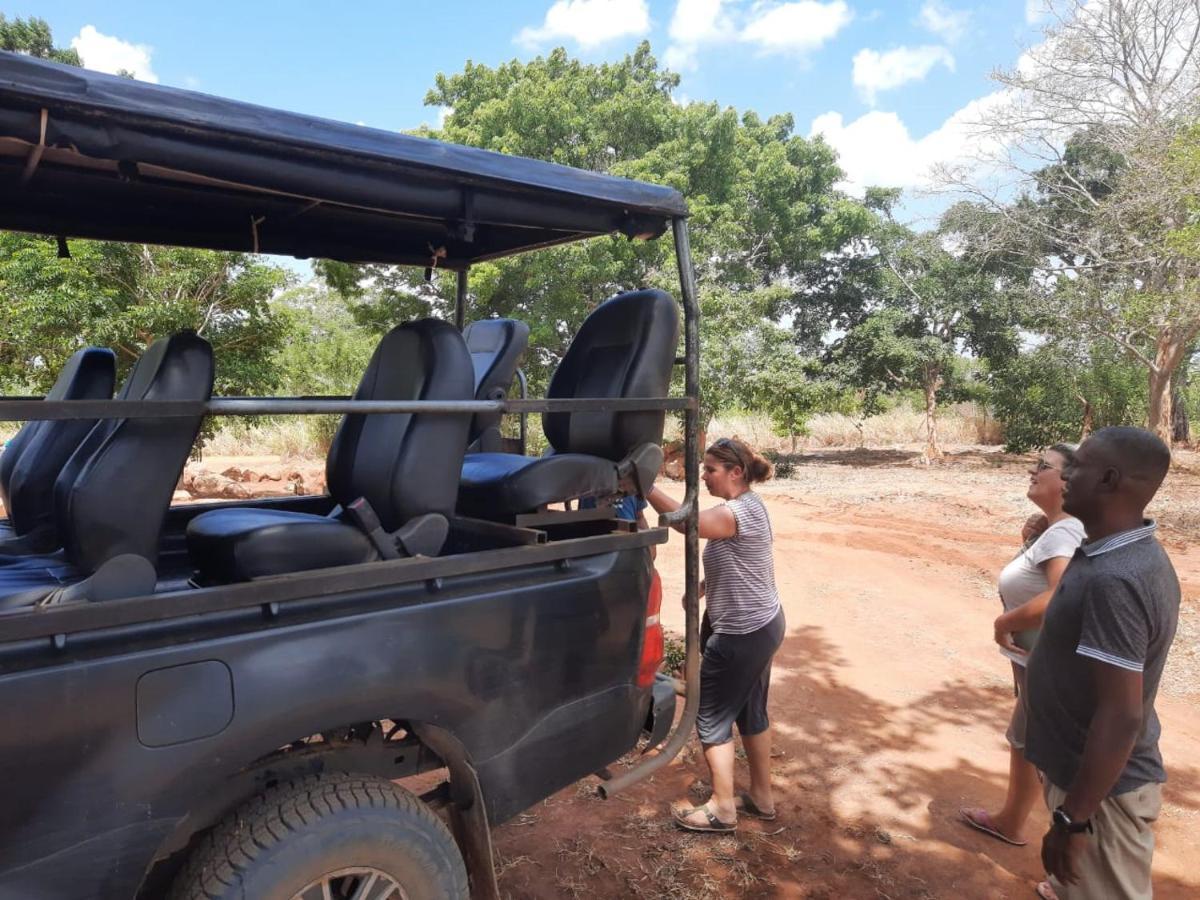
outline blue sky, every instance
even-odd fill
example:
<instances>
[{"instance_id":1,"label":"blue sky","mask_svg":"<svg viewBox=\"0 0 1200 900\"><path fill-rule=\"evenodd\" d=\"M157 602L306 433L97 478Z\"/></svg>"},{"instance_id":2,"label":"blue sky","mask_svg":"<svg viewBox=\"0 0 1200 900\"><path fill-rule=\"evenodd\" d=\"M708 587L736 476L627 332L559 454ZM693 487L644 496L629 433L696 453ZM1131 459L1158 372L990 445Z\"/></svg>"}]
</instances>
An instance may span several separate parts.
<instances>
[{"instance_id":1,"label":"blue sky","mask_svg":"<svg viewBox=\"0 0 1200 900\"><path fill-rule=\"evenodd\" d=\"M7 16L40 16L49 22L59 45L76 45L89 68L125 68L162 83L386 129L406 129L438 121L438 111L422 104L437 72L458 72L466 60L493 65L515 58L529 59L559 44L588 61L614 60L648 37L657 55L682 73L680 99L714 101L763 114L792 112L800 135L821 131L839 149L851 184L885 183L921 189L930 163L954 159L970 143L960 124L996 90L988 75L994 68L1013 66L1022 48L1038 41L1038 0L886 0L803 0L796 2L741 0L513 0L509 2L275 2L139 3L110 0L104 2L6 2Z\"/></svg>"}]
</instances>

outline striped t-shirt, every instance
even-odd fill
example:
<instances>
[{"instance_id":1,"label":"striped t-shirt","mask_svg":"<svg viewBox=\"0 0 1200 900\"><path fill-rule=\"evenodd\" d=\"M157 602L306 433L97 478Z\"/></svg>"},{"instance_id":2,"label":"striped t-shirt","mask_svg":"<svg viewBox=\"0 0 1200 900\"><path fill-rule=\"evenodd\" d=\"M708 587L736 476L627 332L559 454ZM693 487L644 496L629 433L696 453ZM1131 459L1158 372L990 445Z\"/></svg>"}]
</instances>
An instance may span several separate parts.
<instances>
[{"instance_id":1,"label":"striped t-shirt","mask_svg":"<svg viewBox=\"0 0 1200 900\"><path fill-rule=\"evenodd\" d=\"M772 531L765 505L760 497L750 490L725 503L737 523L734 537L708 540L703 553L707 612L713 632L729 634L748 634L768 624L778 612L780 604L774 576Z\"/></svg>"}]
</instances>

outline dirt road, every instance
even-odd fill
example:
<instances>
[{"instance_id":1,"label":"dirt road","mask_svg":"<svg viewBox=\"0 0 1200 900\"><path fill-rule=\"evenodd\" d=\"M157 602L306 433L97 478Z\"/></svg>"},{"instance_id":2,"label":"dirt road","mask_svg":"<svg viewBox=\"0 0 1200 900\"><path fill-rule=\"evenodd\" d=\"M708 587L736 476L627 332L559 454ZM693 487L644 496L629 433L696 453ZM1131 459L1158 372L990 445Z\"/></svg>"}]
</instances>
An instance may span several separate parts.
<instances>
[{"instance_id":1,"label":"dirt road","mask_svg":"<svg viewBox=\"0 0 1200 900\"><path fill-rule=\"evenodd\" d=\"M777 744L775 776L780 816L770 824L744 819L735 836L686 835L666 820L667 803L690 792L697 801L706 796L704 767L693 745L680 763L617 799L598 800L593 778L561 793L496 831L502 890L511 897L632 897L979 898L1032 897L1044 814L1039 809L1028 848L1008 848L957 823L956 812L963 804L1000 805L1008 766L1003 733L1012 704L1008 664L993 648L990 623L998 611L994 577L1015 550L1020 523L1028 512L1023 460L969 452L933 468L914 465L908 453L848 453L807 458L790 480L764 486L776 534L777 568L789 633L776 660L770 699ZM1184 617L1160 698L1164 754L1170 775L1155 861L1157 898L1200 896L1200 679L1200 555L1199 476L1194 466L1173 473L1154 511L1164 522L1162 535L1184 584ZM659 554L667 591L663 618L680 630L681 543L677 538Z\"/></svg>"}]
</instances>

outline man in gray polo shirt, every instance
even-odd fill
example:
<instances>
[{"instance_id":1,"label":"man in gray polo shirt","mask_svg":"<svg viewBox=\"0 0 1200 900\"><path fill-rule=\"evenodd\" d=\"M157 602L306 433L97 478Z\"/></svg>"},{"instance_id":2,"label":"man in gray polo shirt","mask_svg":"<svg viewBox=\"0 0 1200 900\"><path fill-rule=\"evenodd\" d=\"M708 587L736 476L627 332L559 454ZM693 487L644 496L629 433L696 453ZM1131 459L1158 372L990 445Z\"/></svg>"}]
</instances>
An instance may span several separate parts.
<instances>
[{"instance_id":1,"label":"man in gray polo shirt","mask_svg":"<svg viewBox=\"0 0 1200 900\"><path fill-rule=\"evenodd\" d=\"M1042 859L1051 881L1039 885L1039 893L1060 898L1149 898L1152 894L1150 872L1154 841L1151 826L1161 807L1161 783L1167 779L1158 747L1160 727L1154 708L1156 692L1176 627L1180 602L1180 586L1169 559L1154 536L1155 524L1144 519L1144 511L1169 469L1170 450L1150 432L1134 428L1106 428L1085 441L1064 473L1064 510L1084 523L1088 539L1075 553L1048 608L1041 636L1029 661L1026 758L1043 773L1045 794L1053 822L1043 841Z\"/></svg>"}]
</instances>

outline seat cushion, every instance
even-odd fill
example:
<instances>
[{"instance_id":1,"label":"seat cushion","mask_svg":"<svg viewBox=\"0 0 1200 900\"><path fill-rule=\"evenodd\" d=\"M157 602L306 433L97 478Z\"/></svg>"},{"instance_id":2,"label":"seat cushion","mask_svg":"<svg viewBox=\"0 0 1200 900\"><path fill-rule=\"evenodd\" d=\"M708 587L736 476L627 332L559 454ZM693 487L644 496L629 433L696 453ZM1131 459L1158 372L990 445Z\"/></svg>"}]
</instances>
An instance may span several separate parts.
<instances>
[{"instance_id":1,"label":"seat cushion","mask_svg":"<svg viewBox=\"0 0 1200 900\"><path fill-rule=\"evenodd\" d=\"M60 552L42 556L3 557L0 564L0 611L30 607L51 591L81 581L86 575L68 562Z\"/></svg>"},{"instance_id":2,"label":"seat cushion","mask_svg":"<svg viewBox=\"0 0 1200 900\"><path fill-rule=\"evenodd\" d=\"M216 510L199 515L188 524L186 535L190 559L207 583L226 583L291 572L367 562L379 558L370 539L355 527L336 519L302 513L253 508Z\"/></svg>"},{"instance_id":3,"label":"seat cushion","mask_svg":"<svg viewBox=\"0 0 1200 900\"><path fill-rule=\"evenodd\" d=\"M492 518L529 512L547 504L584 497L614 494L617 489L616 465L610 460L583 454L552 454L538 458L505 453L480 453L467 456L464 462L460 484L458 510L461 514L483 518Z\"/></svg>"}]
</instances>

